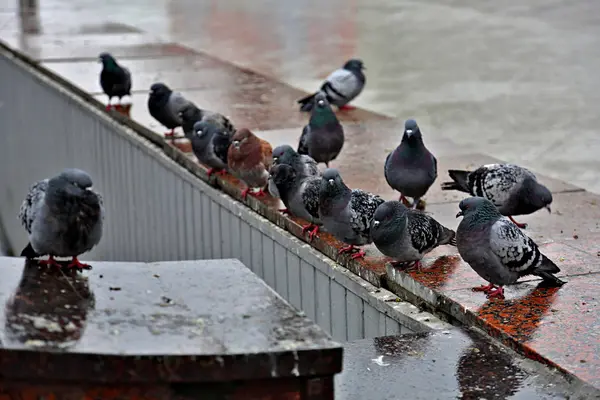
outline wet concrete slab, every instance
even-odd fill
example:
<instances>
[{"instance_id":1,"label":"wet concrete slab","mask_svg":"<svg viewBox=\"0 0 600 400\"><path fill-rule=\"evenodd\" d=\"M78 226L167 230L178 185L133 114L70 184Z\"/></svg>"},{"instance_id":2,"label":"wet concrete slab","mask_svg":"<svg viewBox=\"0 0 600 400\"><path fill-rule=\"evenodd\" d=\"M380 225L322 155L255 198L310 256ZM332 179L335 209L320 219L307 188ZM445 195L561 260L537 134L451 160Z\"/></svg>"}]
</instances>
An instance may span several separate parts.
<instances>
[{"instance_id":1,"label":"wet concrete slab","mask_svg":"<svg viewBox=\"0 0 600 400\"><path fill-rule=\"evenodd\" d=\"M93 262L91 271L58 270L38 266L37 262L5 257L0 259L4 271L0 289L0 296L4 302L0 369L4 379L39 379L60 381L137 382L155 383L161 381L198 382L224 380L296 377L309 375L332 374L340 372L342 350L326 333L284 301L259 278L237 260L184 261L146 264ZM171 365L168 370L163 370L162 364ZM203 279L195 279L200 273Z\"/></svg>"},{"instance_id":2,"label":"wet concrete slab","mask_svg":"<svg viewBox=\"0 0 600 400\"><path fill-rule=\"evenodd\" d=\"M508 349L499 346L477 332L466 330L453 329L431 333L381 337L347 343L345 347L344 371L336 377L336 399L344 400L408 398L412 400L484 399L595 399L600 398L600 392L570 382L555 372L544 369L539 364L523 358Z\"/></svg>"}]
</instances>

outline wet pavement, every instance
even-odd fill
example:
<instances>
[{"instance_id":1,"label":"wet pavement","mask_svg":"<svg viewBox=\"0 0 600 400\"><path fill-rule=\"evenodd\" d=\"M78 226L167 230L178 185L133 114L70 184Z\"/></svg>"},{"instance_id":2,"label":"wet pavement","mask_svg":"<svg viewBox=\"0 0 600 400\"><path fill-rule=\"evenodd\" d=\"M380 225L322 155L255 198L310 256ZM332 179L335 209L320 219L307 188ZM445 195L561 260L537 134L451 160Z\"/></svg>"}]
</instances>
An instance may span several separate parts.
<instances>
[{"instance_id":1,"label":"wet pavement","mask_svg":"<svg viewBox=\"0 0 600 400\"><path fill-rule=\"evenodd\" d=\"M539 364L523 358L509 350L498 346L477 332L461 329L384 337L362 340L345 344L345 356L343 372L336 377L336 399L343 400L379 399L384 400L408 398L412 400L481 399L547 400L556 399L599 399L600 394L596 391L569 382L557 372L542 368Z\"/></svg>"},{"instance_id":2,"label":"wet pavement","mask_svg":"<svg viewBox=\"0 0 600 400\"><path fill-rule=\"evenodd\" d=\"M457 227L457 203L464 195L441 191L438 184L446 180L446 168L470 168L497 160L521 162L533 168L554 193L553 214L542 211L517 219L530 223L526 232L543 245L541 250L558 264L568 282L561 290L535 289L535 279L507 289L507 300L488 302L481 293L472 293L469 288L483 283L468 266L455 257L456 250L445 245L429 256L424 273L407 273L388 268L374 246L367 247L367 261L352 261L336 254L340 244L325 232L312 245L376 286L388 286L427 307L442 310L458 320L477 325L518 350L600 387L600 341L597 336L598 302L595 294L600 286L600 197L543 174L565 179L599 192L596 128L599 116L589 106L597 103L596 46L595 2L579 1L575 3L481 4L466 0L429 3L376 1L367 2L260 1L251 5L240 2L142 2L43 2L37 14L17 19L14 3L0 0L0 28L2 39L105 103L99 89L97 54L110 50L133 73L132 120L160 134L164 131L145 111L149 83L162 79L200 106L227 114L238 127L246 126L273 144L295 144L308 117L296 111L295 99L318 85L318 81L347 58L360 54L367 64L367 88L355 103L366 108L338 113L348 136L343 151L333 165L339 168L346 183L392 199L396 197L383 178L383 163L388 152L399 143L404 117L416 117L422 127L425 143L438 157L439 177L427 196L427 211L451 229ZM304 238L298 220L282 217L274 200L247 199L247 205L300 238ZM209 181L240 201L240 186L233 177ZM164 149L205 180L205 170L166 144Z\"/></svg>"},{"instance_id":3,"label":"wet pavement","mask_svg":"<svg viewBox=\"0 0 600 400\"><path fill-rule=\"evenodd\" d=\"M0 331L2 337L0 371L4 380L20 379L53 381L131 383L179 382L201 382L333 375L341 370L342 348L330 339L324 331L284 301L259 278L237 260L191 261L156 263L92 263L93 270L82 272L41 267L34 261L0 257L3 273L0 289L4 324ZM200 273L203 279L194 279Z\"/></svg>"}]
</instances>

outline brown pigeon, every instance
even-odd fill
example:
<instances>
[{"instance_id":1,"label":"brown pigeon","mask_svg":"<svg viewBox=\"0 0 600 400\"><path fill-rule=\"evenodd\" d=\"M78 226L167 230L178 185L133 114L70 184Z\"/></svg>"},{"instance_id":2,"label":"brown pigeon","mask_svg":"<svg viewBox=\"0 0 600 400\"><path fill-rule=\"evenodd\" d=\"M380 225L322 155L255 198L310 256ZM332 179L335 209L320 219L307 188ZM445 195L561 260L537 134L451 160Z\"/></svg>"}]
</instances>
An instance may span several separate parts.
<instances>
[{"instance_id":1,"label":"brown pigeon","mask_svg":"<svg viewBox=\"0 0 600 400\"><path fill-rule=\"evenodd\" d=\"M242 128L236 132L232 139L232 142L228 150L228 167L232 174L245 183L248 187L241 193L244 200L249 193L258 197L265 195L264 188L268 183L269 171L272 165L272 146L266 141L259 138L246 128ZM261 188L257 193L250 193L250 188Z\"/></svg>"}]
</instances>

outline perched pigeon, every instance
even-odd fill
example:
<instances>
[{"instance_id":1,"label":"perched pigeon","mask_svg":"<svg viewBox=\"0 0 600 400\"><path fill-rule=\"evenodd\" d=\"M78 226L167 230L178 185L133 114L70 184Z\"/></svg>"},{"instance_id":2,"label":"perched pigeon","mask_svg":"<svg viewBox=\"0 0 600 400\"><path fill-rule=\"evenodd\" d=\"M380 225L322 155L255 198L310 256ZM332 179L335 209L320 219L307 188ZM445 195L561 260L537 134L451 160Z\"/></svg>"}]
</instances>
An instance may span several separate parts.
<instances>
[{"instance_id":1,"label":"perched pigeon","mask_svg":"<svg viewBox=\"0 0 600 400\"><path fill-rule=\"evenodd\" d=\"M172 91L168 86L162 83L156 83L151 86L148 101L148 108L150 115L171 131L164 135L172 138L174 135L174 129L182 125L182 121L179 114L187 105L194 104L185 98L181 93Z\"/></svg>"},{"instance_id":2,"label":"perched pigeon","mask_svg":"<svg viewBox=\"0 0 600 400\"><path fill-rule=\"evenodd\" d=\"M315 175L307 176L299 175L291 165L282 163L275 165L271 168L269 180L276 186L279 196L289 212L293 215L306 220L310 224L303 226L303 233L309 230L309 238L311 241L318 232L320 223L318 211L319 205L319 193L321 185L321 178Z\"/></svg>"},{"instance_id":3,"label":"perched pigeon","mask_svg":"<svg viewBox=\"0 0 600 400\"><path fill-rule=\"evenodd\" d=\"M79 255L89 251L98 244L102 236L102 230L104 215L104 210L102 197L92 190L92 180L86 172L76 169L67 169L54 178L42 180L34 184L30 189L20 208L19 219L29 234L29 242L20 255L29 258L35 258L45 255L49 255L49 260L39 262L43 264L61 266L53 257L73 257L72 261L67 267L90 268L89 265L83 264L77 259Z\"/></svg>"},{"instance_id":4,"label":"perched pigeon","mask_svg":"<svg viewBox=\"0 0 600 400\"><path fill-rule=\"evenodd\" d=\"M546 208L551 213L552 194L547 188L538 182L536 176L527 169L511 164L488 164L480 167L473 171L449 170L448 172L453 181L442 183L442 190L457 190L468 193L473 196L483 197L491 201L498 209L501 214L506 216L519 227L524 229L527 225L516 222L511 216L530 214L542 208Z\"/></svg>"},{"instance_id":5,"label":"perched pigeon","mask_svg":"<svg viewBox=\"0 0 600 400\"><path fill-rule=\"evenodd\" d=\"M222 132L232 137L235 132L235 128L229 119L221 114L214 112L200 109L191 103L182 108L182 109L179 113L179 117L182 122L182 126L185 137L191 140L195 133L194 128L194 124L199 121L208 121L215 125Z\"/></svg>"},{"instance_id":6,"label":"perched pigeon","mask_svg":"<svg viewBox=\"0 0 600 400\"><path fill-rule=\"evenodd\" d=\"M355 251L355 247L372 243L370 232L371 221L376 210L384 201L381 197L358 189L351 190L344 183L337 169L326 169L322 176L319 197L319 215L325 229L339 240L350 245L340 249L339 253ZM365 252L361 250L351 256L354 258L360 258L365 256Z\"/></svg>"},{"instance_id":7,"label":"perched pigeon","mask_svg":"<svg viewBox=\"0 0 600 400\"><path fill-rule=\"evenodd\" d=\"M315 98L317 105L313 108L309 122L303 129L301 136L299 140L298 153L312 157L318 163L324 162L329 168L329 162L333 160L339 155L344 143L344 133L343 128L323 93L318 93Z\"/></svg>"},{"instance_id":8,"label":"perched pigeon","mask_svg":"<svg viewBox=\"0 0 600 400\"><path fill-rule=\"evenodd\" d=\"M421 132L415 120L410 119L405 122L405 127L402 139L400 145L388 155L385 161L384 172L386 180L391 187L401 193L400 200L409 206L406 196L413 198L412 208L416 208L419 203L420 198L424 196L437 177L437 160L424 145Z\"/></svg>"},{"instance_id":9,"label":"perched pigeon","mask_svg":"<svg viewBox=\"0 0 600 400\"><path fill-rule=\"evenodd\" d=\"M232 141L232 136L231 132L222 130L221 127L207 120L208 121L199 121L195 123L193 128L194 134L191 138L191 143L194 154L200 162L206 165L210 168L207 173L209 177L214 173L221 175L225 173L227 168L227 155L229 147Z\"/></svg>"},{"instance_id":10,"label":"perched pigeon","mask_svg":"<svg viewBox=\"0 0 600 400\"><path fill-rule=\"evenodd\" d=\"M456 237L458 251L462 258L484 279L491 284L472 289L476 291L483 291L490 297L503 297L503 286L514 283L521 277L528 275L536 275L555 286L560 286L565 283L552 274L560 272L559 268L544 255L540 253L538 246L515 225L507 218L501 215L493 203L483 197L471 197L460 201L459 206L461 211L456 215L464 217L458 227Z\"/></svg>"},{"instance_id":11,"label":"perched pigeon","mask_svg":"<svg viewBox=\"0 0 600 400\"><path fill-rule=\"evenodd\" d=\"M302 177L321 175L318 166L318 165L314 159L307 155L302 155L298 153L289 145L282 145L275 148L272 155L274 165L285 164L292 166L297 176ZM280 197L277 191L277 186L271 183L273 182L270 178L269 183L269 192L275 197Z\"/></svg>"},{"instance_id":12,"label":"perched pigeon","mask_svg":"<svg viewBox=\"0 0 600 400\"><path fill-rule=\"evenodd\" d=\"M371 236L376 247L385 255L394 259L397 265L407 265L421 270L420 261L426 253L441 245L456 245L455 232L443 226L430 216L420 211L408 208L398 201L387 201L378 207L374 214L371 226Z\"/></svg>"},{"instance_id":13,"label":"perched pigeon","mask_svg":"<svg viewBox=\"0 0 600 400\"><path fill-rule=\"evenodd\" d=\"M320 93L324 93L329 103L336 105L341 109L344 108L349 109L354 108L347 104L358 96L364 88L366 78L362 71L365 68L362 61L358 59L351 59L341 68L336 70L329 75L321 86ZM306 112L312 111L318 91L297 101L301 105L300 110Z\"/></svg>"},{"instance_id":14,"label":"perched pigeon","mask_svg":"<svg viewBox=\"0 0 600 400\"><path fill-rule=\"evenodd\" d=\"M261 188L258 192L251 194L259 197L265 195L264 188L268 184L269 172L272 165L272 147L268 142L259 138L246 128L242 128L236 132L229 147L227 158L230 172L247 185L247 188L242 192L242 196L245 200L251 188Z\"/></svg>"},{"instance_id":15,"label":"perched pigeon","mask_svg":"<svg viewBox=\"0 0 600 400\"><path fill-rule=\"evenodd\" d=\"M104 52L99 55L99 60L103 66L100 76L100 84L104 93L108 96L109 100L106 109L110 110L112 106L110 101L114 97L118 97L120 105L122 96L131 95L131 88L132 84L130 71L126 68L119 65L111 54Z\"/></svg>"}]
</instances>

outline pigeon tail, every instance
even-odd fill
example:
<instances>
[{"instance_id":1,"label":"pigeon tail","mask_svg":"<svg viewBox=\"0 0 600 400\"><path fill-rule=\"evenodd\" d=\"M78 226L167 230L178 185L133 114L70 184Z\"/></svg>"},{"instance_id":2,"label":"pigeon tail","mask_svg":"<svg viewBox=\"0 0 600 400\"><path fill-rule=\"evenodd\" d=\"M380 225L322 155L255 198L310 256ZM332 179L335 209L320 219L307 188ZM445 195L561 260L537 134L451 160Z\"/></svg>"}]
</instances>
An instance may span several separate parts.
<instances>
[{"instance_id":1,"label":"pigeon tail","mask_svg":"<svg viewBox=\"0 0 600 400\"><path fill-rule=\"evenodd\" d=\"M442 237L440 241L440 244L446 244L450 245L455 246L457 245L456 240L456 234L453 230L443 227L444 231Z\"/></svg>"},{"instance_id":2,"label":"pigeon tail","mask_svg":"<svg viewBox=\"0 0 600 400\"><path fill-rule=\"evenodd\" d=\"M309 112L312 110L314 103L314 98L318 92L316 92L301 99L297 101L297 102L302 105L300 107L300 111L305 112Z\"/></svg>"},{"instance_id":3,"label":"pigeon tail","mask_svg":"<svg viewBox=\"0 0 600 400\"><path fill-rule=\"evenodd\" d=\"M22 257L26 257L27 259L31 259L40 257L42 255L37 254L30 243L27 244L27 245L22 251L20 255Z\"/></svg>"},{"instance_id":4,"label":"pigeon tail","mask_svg":"<svg viewBox=\"0 0 600 400\"><path fill-rule=\"evenodd\" d=\"M534 274L540 277L547 283L551 284L555 286L562 286L565 282L561 280L554 275L552 275L561 271L558 266L544 255L542 255L542 261L540 265L535 270Z\"/></svg>"},{"instance_id":5,"label":"pigeon tail","mask_svg":"<svg viewBox=\"0 0 600 400\"><path fill-rule=\"evenodd\" d=\"M456 170L448 170L448 173L453 182L445 182L441 184L442 190L458 190L463 192L470 193L468 182L468 176L472 171Z\"/></svg>"}]
</instances>

